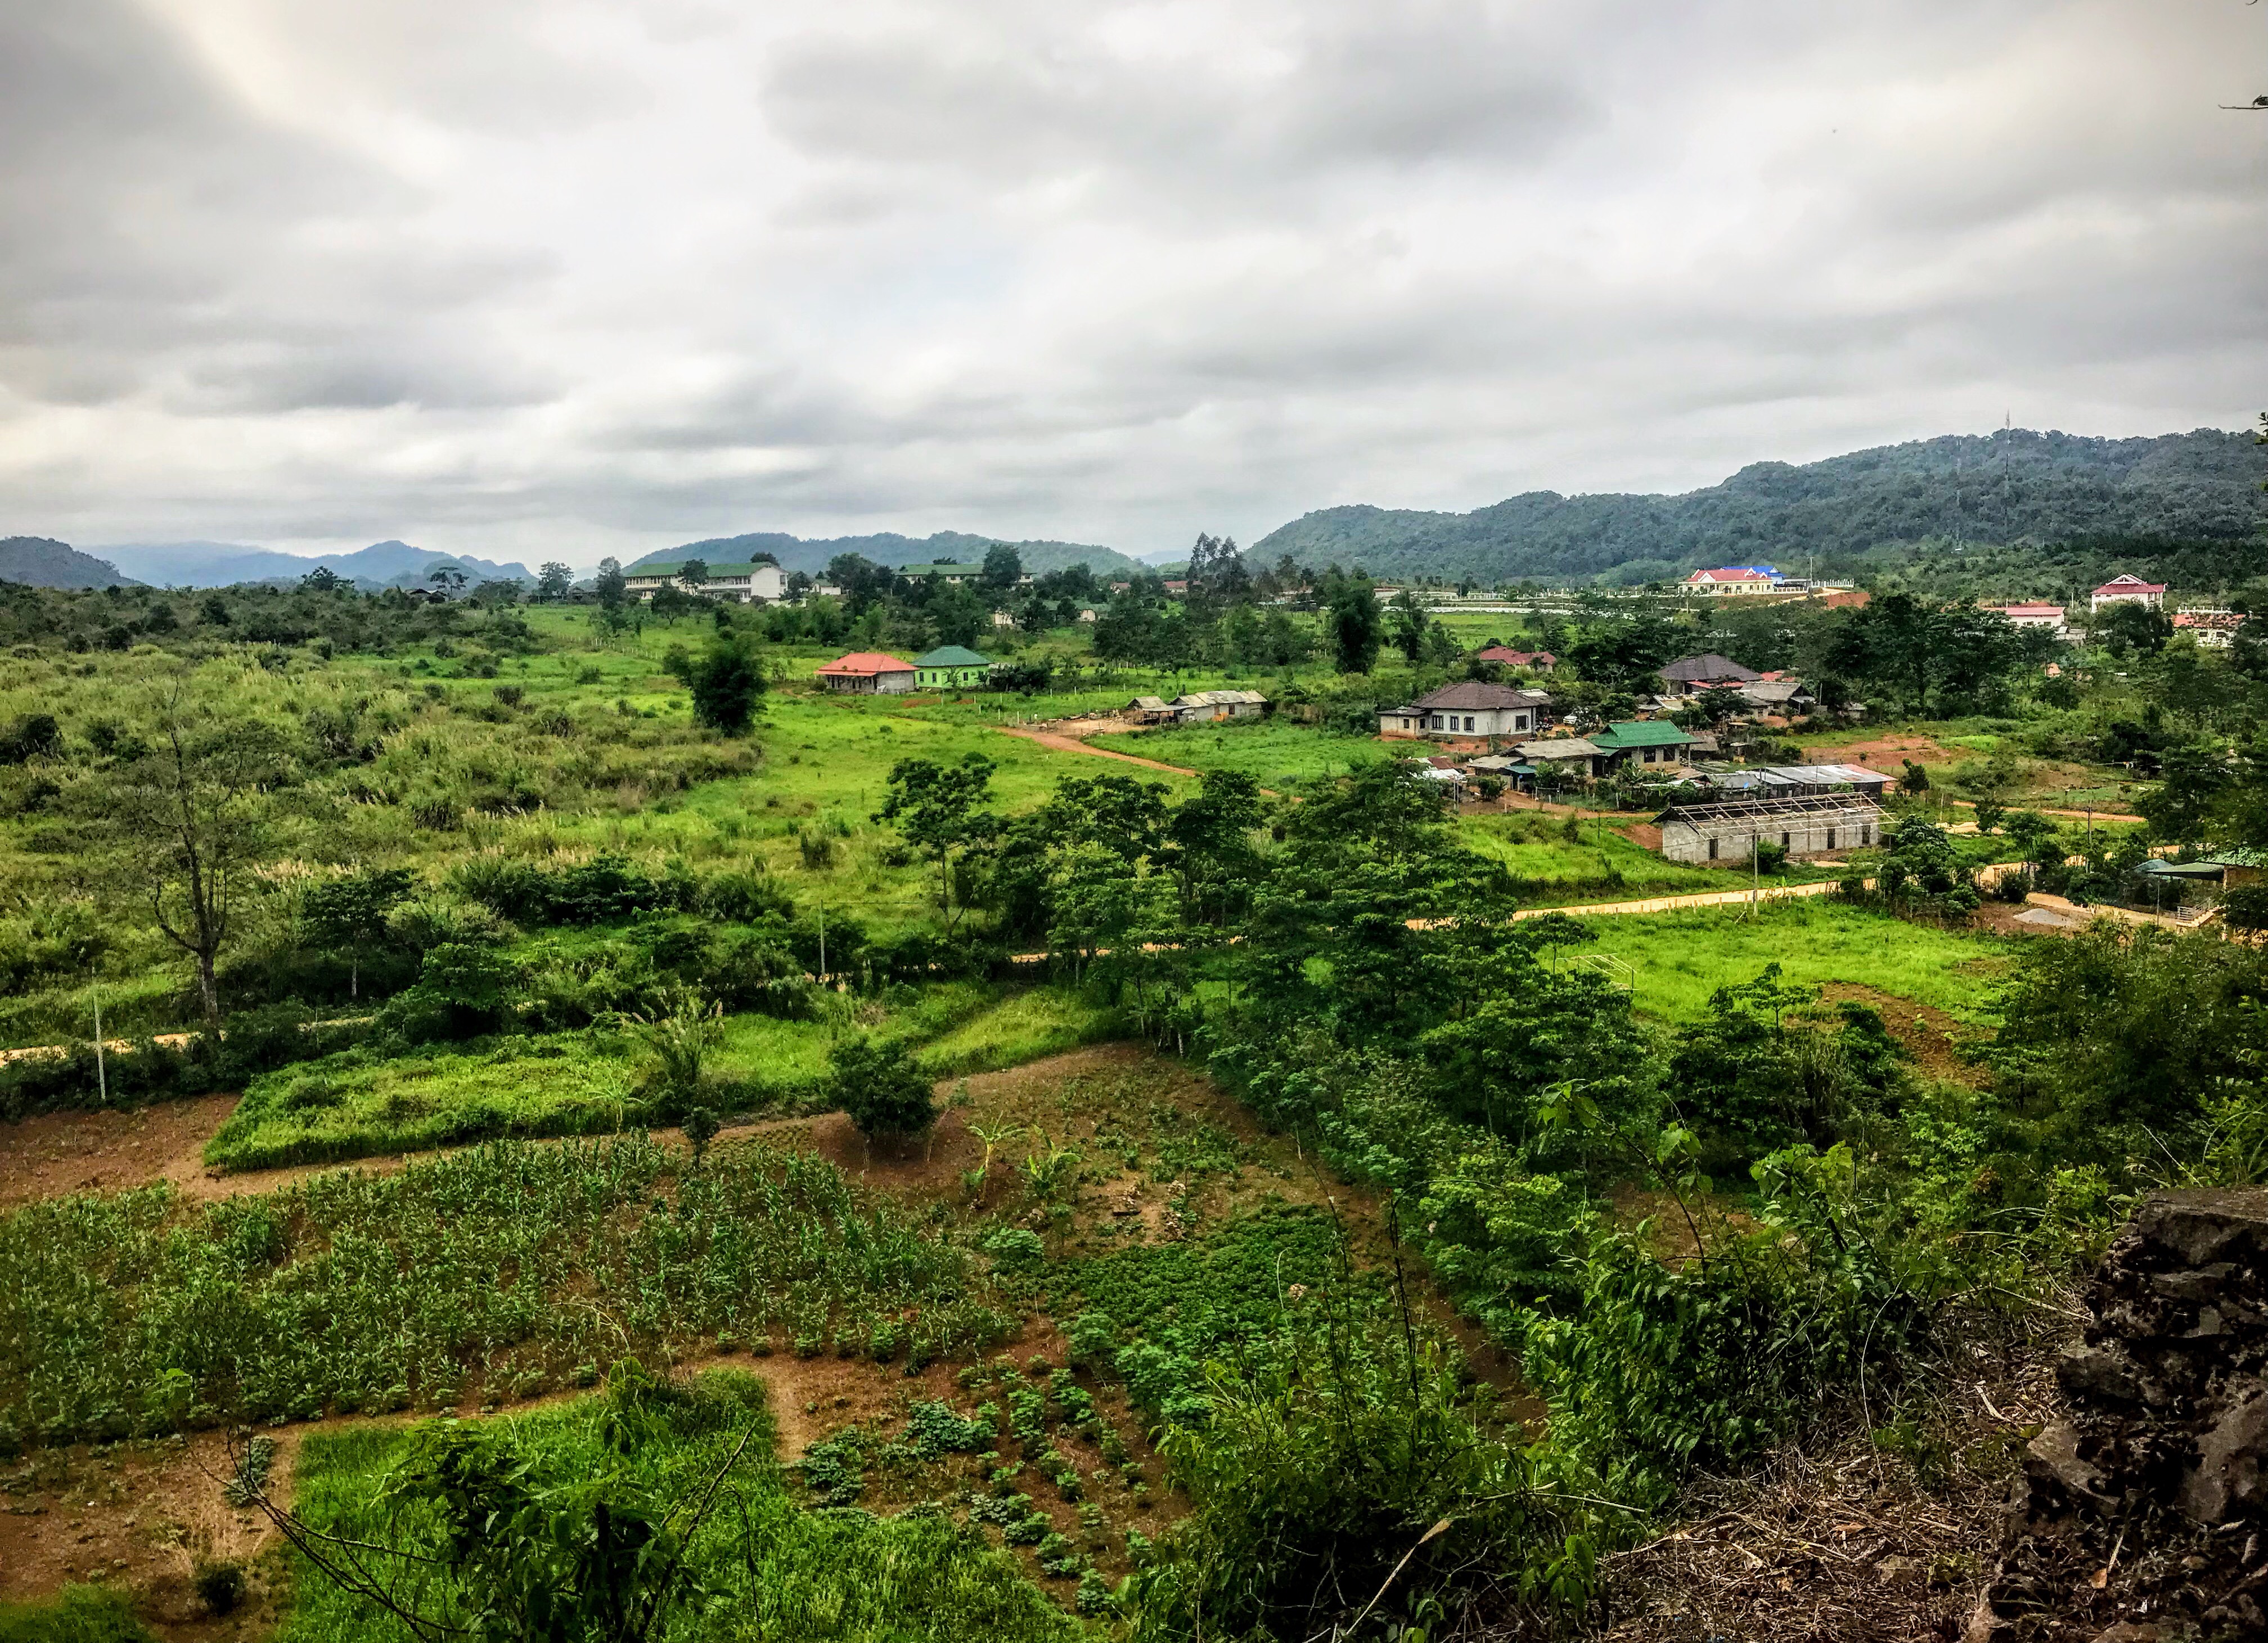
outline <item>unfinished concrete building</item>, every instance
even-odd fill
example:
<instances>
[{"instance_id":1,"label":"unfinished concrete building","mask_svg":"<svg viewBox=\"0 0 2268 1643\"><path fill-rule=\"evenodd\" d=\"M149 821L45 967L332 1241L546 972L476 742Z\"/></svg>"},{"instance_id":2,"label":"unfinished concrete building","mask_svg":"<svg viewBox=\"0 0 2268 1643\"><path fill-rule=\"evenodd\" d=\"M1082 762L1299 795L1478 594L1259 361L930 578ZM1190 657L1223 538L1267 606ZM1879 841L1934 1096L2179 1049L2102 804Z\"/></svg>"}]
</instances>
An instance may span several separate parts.
<instances>
[{"instance_id":1,"label":"unfinished concrete building","mask_svg":"<svg viewBox=\"0 0 2268 1643\"><path fill-rule=\"evenodd\" d=\"M1865 847L1878 843L1882 813L1878 805L1853 794L1798 798L1744 799L1674 807L1659 816L1662 853L1667 859L1697 864L1749 861L1757 843L1777 844L1793 858Z\"/></svg>"}]
</instances>

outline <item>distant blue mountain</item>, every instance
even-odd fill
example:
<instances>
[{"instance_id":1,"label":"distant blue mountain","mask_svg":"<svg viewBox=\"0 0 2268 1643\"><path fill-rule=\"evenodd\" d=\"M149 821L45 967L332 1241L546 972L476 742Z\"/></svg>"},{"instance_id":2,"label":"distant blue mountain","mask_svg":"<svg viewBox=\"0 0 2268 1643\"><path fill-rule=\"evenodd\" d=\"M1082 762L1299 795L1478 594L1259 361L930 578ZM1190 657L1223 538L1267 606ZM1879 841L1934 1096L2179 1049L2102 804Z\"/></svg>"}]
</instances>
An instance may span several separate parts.
<instances>
[{"instance_id":1,"label":"distant blue mountain","mask_svg":"<svg viewBox=\"0 0 2268 1643\"><path fill-rule=\"evenodd\" d=\"M219 586L242 583L296 581L320 566L366 587L423 585L436 564L460 570L471 580L514 578L533 583L534 574L518 562L497 563L473 556L418 549L396 540L388 540L350 553L303 556L240 545L202 542L125 544L93 549L142 581L169 586Z\"/></svg>"}]
</instances>

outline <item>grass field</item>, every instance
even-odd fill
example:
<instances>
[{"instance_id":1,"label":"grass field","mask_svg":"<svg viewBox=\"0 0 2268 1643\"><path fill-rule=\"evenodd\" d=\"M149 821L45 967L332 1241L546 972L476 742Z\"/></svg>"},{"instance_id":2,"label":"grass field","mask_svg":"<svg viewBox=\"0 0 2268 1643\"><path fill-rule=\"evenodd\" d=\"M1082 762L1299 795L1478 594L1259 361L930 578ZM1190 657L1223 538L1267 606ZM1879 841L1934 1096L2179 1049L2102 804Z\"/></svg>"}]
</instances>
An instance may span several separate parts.
<instances>
[{"instance_id":1,"label":"grass field","mask_svg":"<svg viewBox=\"0 0 2268 1643\"><path fill-rule=\"evenodd\" d=\"M1273 718L1238 724L1174 727L1098 735L1090 739L1095 747L1191 769L1235 770L1252 776L1265 786L1289 788L1303 782L1344 775L1353 764L1378 763L1398 757L1422 757L1440 751L1430 742L1384 744L1373 738L1343 736Z\"/></svg>"},{"instance_id":2,"label":"grass field","mask_svg":"<svg viewBox=\"0 0 2268 1643\"><path fill-rule=\"evenodd\" d=\"M208 1164L237 1170L336 1161L499 1138L603 1134L657 1121L643 1082L646 1057L638 1039L627 1030L593 1031L504 1039L473 1051L438 1050L381 1060L355 1050L258 1078L203 1154ZM1012 1065L1108 1035L1116 1027L1115 1013L1067 991L1049 987L1015 990L957 982L927 987L894 1005L870 999L851 1014L799 1022L747 1013L725 1019L707 1060L708 1104L723 1112L803 1111L827 1101L829 1052L845 1032L865 1031L919 1046L922 1065L940 1078Z\"/></svg>"},{"instance_id":3,"label":"grass field","mask_svg":"<svg viewBox=\"0 0 2268 1643\"><path fill-rule=\"evenodd\" d=\"M1809 984L1840 982L1874 988L1974 1023L1990 1019L1993 988L2004 961L2006 943L1991 937L1940 930L1822 897L1763 903L1753 917L1737 907L1594 919L1595 950L1634 969L1637 1004L1647 1014L1681 1022L1701 1017L1716 989L1754 979L1768 964L1778 962L1786 981Z\"/></svg>"}]
</instances>

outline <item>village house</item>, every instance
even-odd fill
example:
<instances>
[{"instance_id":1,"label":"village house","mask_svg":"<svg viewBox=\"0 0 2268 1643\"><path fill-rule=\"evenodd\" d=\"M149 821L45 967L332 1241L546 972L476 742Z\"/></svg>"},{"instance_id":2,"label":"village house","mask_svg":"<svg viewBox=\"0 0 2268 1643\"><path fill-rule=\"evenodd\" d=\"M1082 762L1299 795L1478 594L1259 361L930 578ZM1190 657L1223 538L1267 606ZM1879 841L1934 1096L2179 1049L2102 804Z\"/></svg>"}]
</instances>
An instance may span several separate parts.
<instances>
[{"instance_id":1,"label":"village house","mask_svg":"<svg viewBox=\"0 0 2268 1643\"><path fill-rule=\"evenodd\" d=\"M909 692L916 688L917 671L914 665L886 653L853 652L818 667L816 674L831 692L862 694L895 694Z\"/></svg>"},{"instance_id":2,"label":"village house","mask_svg":"<svg viewBox=\"0 0 2268 1643\"><path fill-rule=\"evenodd\" d=\"M1775 844L1790 857L1803 857L1868 846L1877 842L1882 811L1872 799L1850 793L1812 797L1742 799L1671 807L1655 819L1662 836L1661 852L1666 859L1692 864L1748 862L1760 843Z\"/></svg>"},{"instance_id":3,"label":"village house","mask_svg":"<svg viewBox=\"0 0 2268 1643\"><path fill-rule=\"evenodd\" d=\"M768 563L718 563L706 565L703 580L696 584L683 579L686 562L639 566L624 573L624 591L643 600L650 600L660 589L674 585L680 591L740 602L775 601L785 597L784 577L777 564Z\"/></svg>"},{"instance_id":4,"label":"village house","mask_svg":"<svg viewBox=\"0 0 2268 1643\"><path fill-rule=\"evenodd\" d=\"M993 665L991 659L962 646L946 645L915 659L917 687L923 689L948 689L978 687L985 682Z\"/></svg>"},{"instance_id":5,"label":"village house","mask_svg":"<svg viewBox=\"0 0 2268 1643\"><path fill-rule=\"evenodd\" d=\"M1660 668L1657 675L1663 682L1667 695L1690 696L1716 686L1744 685L1759 680L1763 675L1722 655L1710 653L1678 659Z\"/></svg>"},{"instance_id":6,"label":"village house","mask_svg":"<svg viewBox=\"0 0 2268 1643\"><path fill-rule=\"evenodd\" d=\"M1557 658L1550 652L1529 652L1517 650L1498 643L1492 643L1476 652L1475 659L1535 673L1549 673L1557 666Z\"/></svg>"},{"instance_id":7,"label":"village house","mask_svg":"<svg viewBox=\"0 0 2268 1643\"><path fill-rule=\"evenodd\" d=\"M1241 689L1219 689L1187 694L1176 698L1168 707L1176 723L1186 725L1221 719L1258 717L1266 710L1266 697L1257 691Z\"/></svg>"},{"instance_id":8,"label":"village house","mask_svg":"<svg viewBox=\"0 0 2268 1643\"><path fill-rule=\"evenodd\" d=\"M2171 620L2176 633L2189 633L2199 647L2226 650L2234 647L2236 633L2246 619L2242 613L2219 608L2189 608L2177 612Z\"/></svg>"},{"instance_id":9,"label":"village house","mask_svg":"<svg viewBox=\"0 0 2268 1643\"><path fill-rule=\"evenodd\" d=\"M1513 750L1517 761L1506 767L1506 772L1526 787L1532 787L1539 774L1555 773L1565 778L1587 780L1599 772L1606 755L1587 738L1571 736L1519 742Z\"/></svg>"},{"instance_id":10,"label":"village house","mask_svg":"<svg viewBox=\"0 0 2268 1643\"><path fill-rule=\"evenodd\" d=\"M1643 766L1675 766L1683 763L1693 739L1673 724L1664 720L1615 721L1587 737L1603 756L1603 768L1596 771L1603 775L1607 770Z\"/></svg>"},{"instance_id":11,"label":"village house","mask_svg":"<svg viewBox=\"0 0 2268 1643\"><path fill-rule=\"evenodd\" d=\"M1443 741L1477 740L1531 735L1549 723L1549 696L1543 692L1470 681L1444 686L1408 705L1388 710L1380 713L1380 735L1389 738L1424 737Z\"/></svg>"},{"instance_id":12,"label":"village house","mask_svg":"<svg viewBox=\"0 0 2268 1643\"><path fill-rule=\"evenodd\" d=\"M2147 583L2131 573L2123 573L2092 591L2090 597L2090 612L2099 612L2107 607L2125 603L2139 604L2152 609L2161 609L2166 586Z\"/></svg>"},{"instance_id":13,"label":"village house","mask_svg":"<svg viewBox=\"0 0 2268 1643\"><path fill-rule=\"evenodd\" d=\"M1172 723L1174 718L1174 709L1160 697L1154 696L1137 696L1118 711L1117 717L1137 724L1155 725Z\"/></svg>"},{"instance_id":14,"label":"village house","mask_svg":"<svg viewBox=\"0 0 2268 1643\"><path fill-rule=\"evenodd\" d=\"M1999 606L1985 606L1979 608L1999 613L2018 628L2043 628L2050 630L2058 637L2066 637L2067 630L2066 608L2058 604L2036 603L2016 603Z\"/></svg>"}]
</instances>

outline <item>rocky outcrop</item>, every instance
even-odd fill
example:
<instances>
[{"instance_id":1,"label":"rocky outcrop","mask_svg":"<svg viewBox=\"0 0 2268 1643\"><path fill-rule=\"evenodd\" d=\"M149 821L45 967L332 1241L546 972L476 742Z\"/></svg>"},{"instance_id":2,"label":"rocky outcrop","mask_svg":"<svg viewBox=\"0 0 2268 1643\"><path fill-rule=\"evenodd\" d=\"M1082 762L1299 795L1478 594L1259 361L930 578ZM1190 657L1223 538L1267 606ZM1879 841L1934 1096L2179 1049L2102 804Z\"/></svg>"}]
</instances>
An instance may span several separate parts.
<instances>
[{"instance_id":1,"label":"rocky outcrop","mask_svg":"<svg viewBox=\"0 0 2268 1643\"><path fill-rule=\"evenodd\" d=\"M2085 1341L2057 1366L2067 1412L2029 1442L2010 1525L2011 1551L1992 1607L2017 1636L2102 1638L2107 1618L2125 1636L2268 1638L2268 1190L2195 1190L2163 1193L2149 1198L2110 1248L2090 1287ZM2058 1586L2099 1556L2103 1565L2080 1582L2080 1602L2058 1602Z\"/></svg>"}]
</instances>

